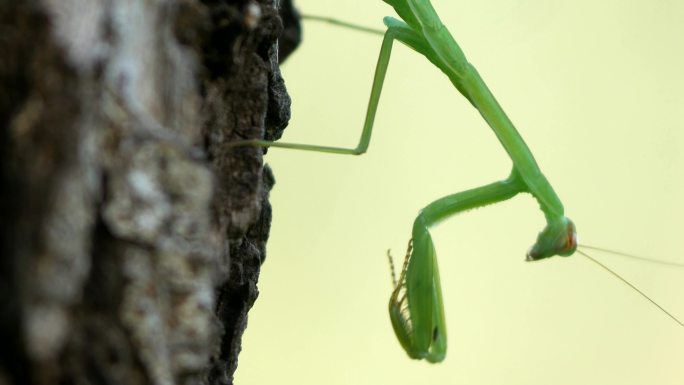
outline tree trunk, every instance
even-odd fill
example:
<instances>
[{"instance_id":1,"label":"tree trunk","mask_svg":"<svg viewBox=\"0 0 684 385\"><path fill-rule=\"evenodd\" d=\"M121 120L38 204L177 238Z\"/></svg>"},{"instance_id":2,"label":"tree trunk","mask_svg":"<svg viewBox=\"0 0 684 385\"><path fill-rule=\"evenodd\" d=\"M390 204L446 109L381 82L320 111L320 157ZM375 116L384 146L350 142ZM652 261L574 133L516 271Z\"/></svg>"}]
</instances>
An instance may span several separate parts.
<instances>
[{"instance_id":1,"label":"tree trunk","mask_svg":"<svg viewBox=\"0 0 684 385\"><path fill-rule=\"evenodd\" d=\"M0 273L0 384L231 384L249 309L258 295L256 284L270 225L268 194L274 178L263 164L261 147L229 147L232 141L243 139L278 139L289 118L289 99L279 72L277 39L284 28L274 0L176 0L168 1L42 0L0 0ZM282 6L288 11L285 48L289 53L298 41L298 19L288 3Z\"/></svg>"}]
</instances>

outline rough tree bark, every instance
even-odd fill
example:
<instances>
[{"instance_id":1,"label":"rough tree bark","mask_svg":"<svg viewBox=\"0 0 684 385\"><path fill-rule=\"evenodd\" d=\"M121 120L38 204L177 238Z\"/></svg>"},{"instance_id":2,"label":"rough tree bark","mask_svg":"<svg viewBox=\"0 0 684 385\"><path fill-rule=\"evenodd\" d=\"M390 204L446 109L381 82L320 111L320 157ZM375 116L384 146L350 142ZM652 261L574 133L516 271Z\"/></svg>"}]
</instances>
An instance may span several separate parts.
<instances>
[{"instance_id":1,"label":"rough tree bark","mask_svg":"<svg viewBox=\"0 0 684 385\"><path fill-rule=\"evenodd\" d=\"M268 193L274 182L270 170L263 165L261 148L228 146L234 139L279 138L289 118L289 99L279 72L276 41L283 28L275 0L25 0L0 0L0 279L0 384L231 384L248 312L257 295L256 283L271 222ZM291 51L298 41L298 21L288 2L283 5L287 12L285 51Z\"/></svg>"}]
</instances>

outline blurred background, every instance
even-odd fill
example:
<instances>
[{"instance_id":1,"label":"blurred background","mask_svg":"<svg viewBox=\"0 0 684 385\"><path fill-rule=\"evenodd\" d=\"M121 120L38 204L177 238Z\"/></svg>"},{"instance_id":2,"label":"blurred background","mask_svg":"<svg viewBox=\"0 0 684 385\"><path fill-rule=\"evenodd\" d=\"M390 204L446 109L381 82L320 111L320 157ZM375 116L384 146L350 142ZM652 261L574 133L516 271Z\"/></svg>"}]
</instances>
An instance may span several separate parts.
<instances>
[{"instance_id":1,"label":"blurred background","mask_svg":"<svg viewBox=\"0 0 684 385\"><path fill-rule=\"evenodd\" d=\"M260 296L251 312L235 382L241 385L287 383L308 384L681 384L684 379L684 330L629 288L579 255L526 264L523 257L545 223L534 200L528 196L454 217L433 230L440 266L447 319L449 347L445 362L435 365L409 360L394 337L386 310L392 286L385 251L391 247L396 258L402 259L417 210L438 197L505 178L511 163L486 123L439 71L423 57L398 43L393 52L368 155L355 157L271 149L267 157L278 181L272 193L274 219L267 257L260 280ZM644 1L433 0L434 7L518 128L577 225L580 242L683 263L684 169L684 75L684 1ZM303 44L282 67L293 102L293 116L283 140L289 142L355 146L361 128L381 37L305 21ZM684 318L684 270L592 253L680 318ZM335 18L383 29L382 18L395 12L380 0L298 0L301 13Z\"/></svg>"}]
</instances>

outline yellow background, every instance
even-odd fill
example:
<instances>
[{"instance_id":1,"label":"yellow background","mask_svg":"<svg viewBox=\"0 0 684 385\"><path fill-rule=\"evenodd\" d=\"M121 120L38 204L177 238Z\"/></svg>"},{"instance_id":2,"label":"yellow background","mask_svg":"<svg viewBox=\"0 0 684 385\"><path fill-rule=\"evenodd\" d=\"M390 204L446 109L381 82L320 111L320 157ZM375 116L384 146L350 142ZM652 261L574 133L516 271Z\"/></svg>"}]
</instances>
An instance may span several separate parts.
<instances>
[{"instance_id":1,"label":"yellow background","mask_svg":"<svg viewBox=\"0 0 684 385\"><path fill-rule=\"evenodd\" d=\"M271 149L267 158L278 179L272 194L274 218L268 253L259 284L261 294L251 314L236 379L237 385L313 384L522 384L684 384L684 329L613 277L579 256L524 263L525 252L543 226L543 217L529 195L455 217L434 230L445 299L449 345L446 361L438 365L409 360L395 339L386 313L391 286L385 251L390 247L401 260L416 211L438 197L506 177L511 163L482 118L423 57L397 43L391 61L368 155L355 157ZM579 241L674 261L683 261L684 169L684 2L676 0L638 1L490 1L433 0L433 5L520 131L578 227ZM353 146L360 132L381 37L307 21L302 46L282 67L293 102L293 118L283 140L291 142ZM596 255L679 317L684 319L684 270ZM300 11L382 28L381 18L395 12L380 0L298 0Z\"/></svg>"}]
</instances>

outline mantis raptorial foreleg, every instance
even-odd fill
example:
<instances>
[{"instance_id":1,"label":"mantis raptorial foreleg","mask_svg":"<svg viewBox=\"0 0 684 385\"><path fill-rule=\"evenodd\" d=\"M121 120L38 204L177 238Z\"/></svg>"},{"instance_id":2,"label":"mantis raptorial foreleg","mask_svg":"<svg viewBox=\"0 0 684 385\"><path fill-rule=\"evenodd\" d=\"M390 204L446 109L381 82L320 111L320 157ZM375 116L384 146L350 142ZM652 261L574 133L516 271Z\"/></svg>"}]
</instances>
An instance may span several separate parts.
<instances>
[{"instance_id":1,"label":"mantis raptorial foreleg","mask_svg":"<svg viewBox=\"0 0 684 385\"><path fill-rule=\"evenodd\" d=\"M515 171L505 180L446 196L431 203L422 210L414 221L412 232L412 242L407 255L407 262L402 270L399 282L395 286L389 305L389 311L394 330L402 346L412 358L424 358L430 362L439 362L444 359L446 352L446 329L439 274L434 245L428 228L448 217L470 209L507 200L524 190L524 185Z\"/></svg>"}]
</instances>

